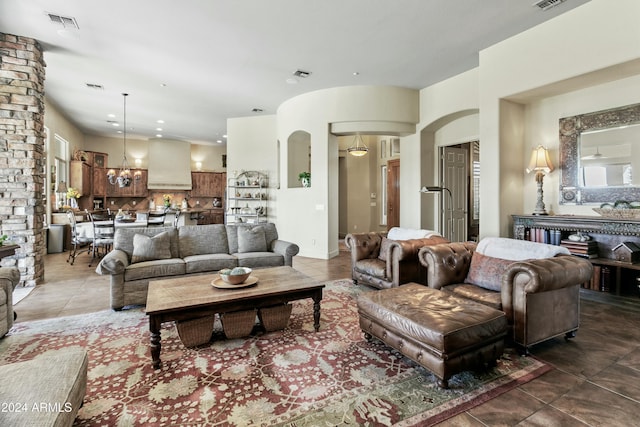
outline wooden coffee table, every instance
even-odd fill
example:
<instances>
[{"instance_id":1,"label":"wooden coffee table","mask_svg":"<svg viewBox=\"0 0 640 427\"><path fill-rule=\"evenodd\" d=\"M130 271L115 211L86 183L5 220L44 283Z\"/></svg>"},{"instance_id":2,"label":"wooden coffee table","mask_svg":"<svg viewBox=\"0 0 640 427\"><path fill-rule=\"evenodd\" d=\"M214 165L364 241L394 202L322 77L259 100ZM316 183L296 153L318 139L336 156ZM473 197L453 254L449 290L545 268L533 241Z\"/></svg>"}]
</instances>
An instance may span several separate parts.
<instances>
[{"instance_id":1,"label":"wooden coffee table","mask_svg":"<svg viewBox=\"0 0 640 427\"><path fill-rule=\"evenodd\" d=\"M260 279L255 286L231 289L219 289L212 286L211 282L219 277L218 274L182 276L149 282L146 309L146 313L149 317L150 341L150 350L154 369L160 369L161 365L160 355L161 347L161 326L163 322L187 320L194 319L214 314L254 309L286 303L290 301L308 298L313 300L314 329L318 332L320 324L320 303L325 285L288 266L274 268L254 269L252 275Z\"/></svg>"}]
</instances>

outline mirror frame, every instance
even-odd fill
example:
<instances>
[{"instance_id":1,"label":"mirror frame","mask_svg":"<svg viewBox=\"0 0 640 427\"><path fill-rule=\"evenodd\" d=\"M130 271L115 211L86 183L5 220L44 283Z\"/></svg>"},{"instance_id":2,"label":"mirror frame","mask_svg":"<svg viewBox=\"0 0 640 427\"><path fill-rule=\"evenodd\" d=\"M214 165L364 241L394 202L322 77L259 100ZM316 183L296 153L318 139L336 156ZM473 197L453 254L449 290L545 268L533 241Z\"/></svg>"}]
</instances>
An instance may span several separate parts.
<instances>
[{"instance_id":1,"label":"mirror frame","mask_svg":"<svg viewBox=\"0 0 640 427\"><path fill-rule=\"evenodd\" d=\"M582 187L578 185L579 161L579 150L578 146L581 133L584 132L640 123L640 103L622 107L588 113L570 117L560 118L559 123L559 147L561 172L560 185L560 204L597 204L619 200L632 201L640 201L640 187Z\"/></svg>"}]
</instances>

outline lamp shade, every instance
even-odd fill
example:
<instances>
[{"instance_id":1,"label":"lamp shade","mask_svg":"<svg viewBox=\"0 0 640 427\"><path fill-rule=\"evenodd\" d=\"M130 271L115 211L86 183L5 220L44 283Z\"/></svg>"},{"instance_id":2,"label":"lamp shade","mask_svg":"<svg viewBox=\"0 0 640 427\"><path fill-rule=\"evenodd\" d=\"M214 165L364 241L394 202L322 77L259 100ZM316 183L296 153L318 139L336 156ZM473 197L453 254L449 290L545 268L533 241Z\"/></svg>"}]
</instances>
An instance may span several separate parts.
<instances>
[{"instance_id":1,"label":"lamp shade","mask_svg":"<svg viewBox=\"0 0 640 427\"><path fill-rule=\"evenodd\" d=\"M534 171L542 171L548 173L554 170L554 167L550 159L549 153L547 149L541 145L538 145L532 152L531 159L528 168L526 169L527 173Z\"/></svg>"},{"instance_id":2,"label":"lamp shade","mask_svg":"<svg viewBox=\"0 0 640 427\"><path fill-rule=\"evenodd\" d=\"M66 193L68 190L67 186L65 181L60 181L58 184L56 191L58 193Z\"/></svg>"}]
</instances>

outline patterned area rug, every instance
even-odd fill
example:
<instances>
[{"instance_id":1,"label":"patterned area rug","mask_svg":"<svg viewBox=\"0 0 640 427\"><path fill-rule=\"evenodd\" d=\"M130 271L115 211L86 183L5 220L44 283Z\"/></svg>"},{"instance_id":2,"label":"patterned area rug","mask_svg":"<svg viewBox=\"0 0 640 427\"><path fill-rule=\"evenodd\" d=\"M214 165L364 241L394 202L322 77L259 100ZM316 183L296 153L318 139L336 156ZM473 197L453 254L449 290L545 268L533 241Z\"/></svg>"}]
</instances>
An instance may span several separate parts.
<instances>
[{"instance_id":1,"label":"patterned area rug","mask_svg":"<svg viewBox=\"0 0 640 427\"><path fill-rule=\"evenodd\" d=\"M366 342L358 326L355 298L363 289L352 285L350 280L327 282L322 303L321 330L313 332L312 300L295 301L289 326L283 331L256 334L246 339L223 340L218 329L212 344L190 349L183 347L173 324L164 324L162 331L162 369L154 372L150 361L148 323L143 310L133 309L117 312L108 311L43 321L18 323L0 343L0 364L30 359L38 354L58 351L70 347L83 347L89 350L89 367L87 393L75 424L82 426L163 426L172 425L191 426L313 426L356 425L379 426L400 425L405 426L434 424L488 400L544 373L551 368L534 358L506 353L495 368L487 371L461 373L450 379L450 390L441 390L430 373L378 341Z\"/></svg>"}]
</instances>

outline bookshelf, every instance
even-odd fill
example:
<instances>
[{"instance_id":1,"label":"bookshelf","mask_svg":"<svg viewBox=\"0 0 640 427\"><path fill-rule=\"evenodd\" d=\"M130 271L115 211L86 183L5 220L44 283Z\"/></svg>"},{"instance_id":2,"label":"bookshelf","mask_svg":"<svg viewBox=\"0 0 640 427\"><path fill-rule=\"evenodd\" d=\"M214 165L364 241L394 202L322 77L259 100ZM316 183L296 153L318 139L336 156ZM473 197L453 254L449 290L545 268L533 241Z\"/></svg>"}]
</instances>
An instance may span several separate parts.
<instances>
[{"instance_id":1,"label":"bookshelf","mask_svg":"<svg viewBox=\"0 0 640 427\"><path fill-rule=\"evenodd\" d=\"M632 242L640 246L640 220L619 219L596 216L556 215L541 216L537 215L512 215L513 221L513 237L517 239L524 239L567 246L574 255L586 257L594 266L594 277L591 282L584 284L582 288L603 292L607 292L625 296L639 296L640 263L626 263L617 261L613 249L622 242ZM569 235L580 233L590 236L590 242L582 245L578 242L568 241Z\"/></svg>"}]
</instances>

